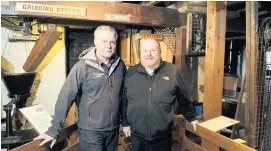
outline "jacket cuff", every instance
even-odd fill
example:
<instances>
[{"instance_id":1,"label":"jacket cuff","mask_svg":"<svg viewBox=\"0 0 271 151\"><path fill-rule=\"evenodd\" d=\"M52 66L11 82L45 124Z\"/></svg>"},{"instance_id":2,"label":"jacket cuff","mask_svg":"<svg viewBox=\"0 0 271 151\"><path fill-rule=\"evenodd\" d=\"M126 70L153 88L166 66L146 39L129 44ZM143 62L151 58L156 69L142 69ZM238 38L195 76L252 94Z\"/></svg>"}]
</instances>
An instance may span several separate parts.
<instances>
[{"instance_id":1,"label":"jacket cuff","mask_svg":"<svg viewBox=\"0 0 271 151\"><path fill-rule=\"evenodd\" d=\"M51 131L47 131L44 133L54 138L55 139L57 139L58 133L56 132Z\"/></svg>"},{"instance_id":2,"label":"jacket cuff","mask_svg":"<svg viewBox=\"0 0 271 151\"><path fill-rule=\"evenodd\" d=\"M188 120L191 124L191 122L197 120L195 116L188 116L190 117L185 117L187 121Z\"/></svg>"}]
</instances>

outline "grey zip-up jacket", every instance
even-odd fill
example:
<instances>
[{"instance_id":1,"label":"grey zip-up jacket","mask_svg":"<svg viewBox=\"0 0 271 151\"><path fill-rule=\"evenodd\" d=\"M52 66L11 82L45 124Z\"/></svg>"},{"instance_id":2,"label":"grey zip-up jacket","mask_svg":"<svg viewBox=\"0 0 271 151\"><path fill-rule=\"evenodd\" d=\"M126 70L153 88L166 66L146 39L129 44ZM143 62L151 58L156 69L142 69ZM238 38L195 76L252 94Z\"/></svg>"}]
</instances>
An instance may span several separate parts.
<instances>
[{"instance_id":1,"label":"grey zip-up jacket","mask_svg":"<svg viewBox=\"0 0 271 151\"><path fill-rule=\"evenodd\" d=\"M119 107L121 99L121 91L123 84L124 77L126 70L125 66L122 60L116 55L108 73L106 73L102 67L98 63L95 52L95 48L89 48L81 53L79 57L80 60L74 65L69 74L61 90L56 103L55 108L55 114L52 121L52 125L45 134L47 134L55 138L57 137L60 132L64 127L65 119L70 108L73 102L78 98L81 100L77 102L78 110L78 120L77 124L79 128L87 130L103 131L107 131L112 130L119 127Z\"/></svg>"}]
</instances>

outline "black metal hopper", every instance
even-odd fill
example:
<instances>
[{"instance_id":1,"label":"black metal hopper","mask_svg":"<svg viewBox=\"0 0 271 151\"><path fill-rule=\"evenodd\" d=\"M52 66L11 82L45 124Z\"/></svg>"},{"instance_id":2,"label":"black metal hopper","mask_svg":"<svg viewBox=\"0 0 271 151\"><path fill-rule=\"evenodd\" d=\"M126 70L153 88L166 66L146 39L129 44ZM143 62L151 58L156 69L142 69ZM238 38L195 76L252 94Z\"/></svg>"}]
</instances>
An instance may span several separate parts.
<instances>
[{"instance_id":1,"label":"black metal hopper","mask_svg":"<svg viewBox=\"0 0 271 151\"><path fill-rule=\"evenodd\" d=\"M17 104L19 108L24 106L29 95L30 95L30 91L33 84L36 73L32 72L28 72L30 73L16 73L8 74L2 73L2 79L9 93L9 97L12 98L16 95L20 97L19 103L18 101Z\"/></svg>"}]
</instances>

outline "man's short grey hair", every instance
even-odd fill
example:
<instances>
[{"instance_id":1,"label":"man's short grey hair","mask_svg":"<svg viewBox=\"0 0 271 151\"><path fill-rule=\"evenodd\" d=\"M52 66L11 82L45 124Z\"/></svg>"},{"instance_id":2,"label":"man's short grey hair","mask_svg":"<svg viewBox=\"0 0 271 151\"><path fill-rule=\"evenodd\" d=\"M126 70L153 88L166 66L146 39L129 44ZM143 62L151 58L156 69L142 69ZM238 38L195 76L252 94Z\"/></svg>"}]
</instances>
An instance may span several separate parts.
<instances>
[{"instance_id":1,"label":"man's short grey hair","mask_svg":"<svg viewBox=\"0 0 271 151\"><path fill-rule=\"evenodd\" d=\"M116 40L117 40L118 36L117 32L116 31L113 27L109 26L102 25L102 26L97 27L95 31L94 32L94 38L97 37L98 37L99 32L102 31L107 31L113 33Z\"/></svg>"}]
</instances>

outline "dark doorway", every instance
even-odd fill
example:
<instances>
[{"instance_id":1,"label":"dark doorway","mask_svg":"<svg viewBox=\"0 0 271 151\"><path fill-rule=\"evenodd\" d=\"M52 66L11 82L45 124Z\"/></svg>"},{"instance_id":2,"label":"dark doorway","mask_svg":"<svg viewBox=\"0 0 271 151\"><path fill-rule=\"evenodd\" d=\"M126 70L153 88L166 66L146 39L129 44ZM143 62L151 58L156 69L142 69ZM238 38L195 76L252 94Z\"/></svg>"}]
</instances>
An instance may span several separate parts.
<instances>
[{"instance_id":1,"label":"dark doorway","mask_svg":"<svg viewBox=\"0 0 271 151\"><path fill-rule=\"evenodd\" d=\"M90 47L94 47L94 28L93 30L79 29L68 29L70 28L66 29L66 44L65 42L66 48L66 74L67 76L74 64L75 64L79 61L78 57L81 52L86 49Z\"/></svg>"}]
</instances>

